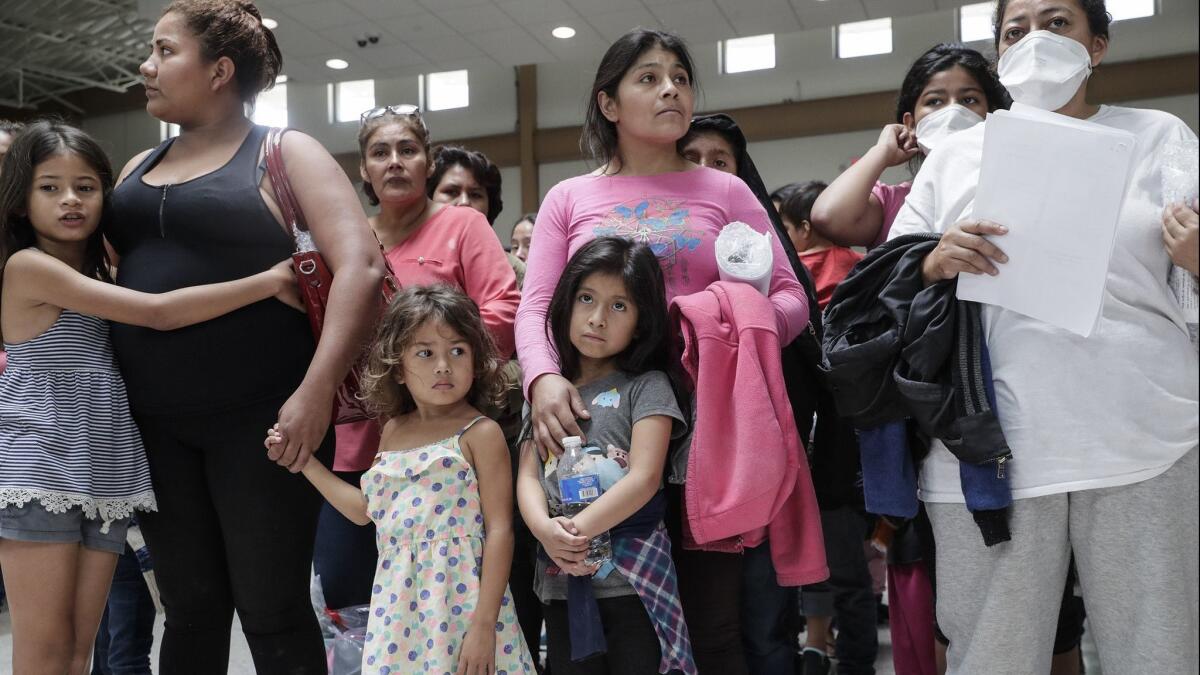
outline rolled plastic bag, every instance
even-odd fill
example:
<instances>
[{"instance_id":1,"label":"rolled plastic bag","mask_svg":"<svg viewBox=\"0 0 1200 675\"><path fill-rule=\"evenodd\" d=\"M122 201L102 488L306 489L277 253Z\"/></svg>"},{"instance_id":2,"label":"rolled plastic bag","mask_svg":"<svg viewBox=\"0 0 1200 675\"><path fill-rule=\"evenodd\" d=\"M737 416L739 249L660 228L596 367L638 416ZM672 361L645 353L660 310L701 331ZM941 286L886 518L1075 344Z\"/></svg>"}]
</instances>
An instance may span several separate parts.
<instances>
[{"instance_id":1,"label":"rolled plastic bag","mask_svg":"<svg viewBox=\"0 0 1200 675\"><path fill-rule=\"evenodd\" d=\"M715 247L720 280L747 283L755 287L764 295L768 295L774 266L770 232L759 233L744 222L734 221L723 227L716 240Z\"/></svg>"},{"instance_id":2,"label":"rolled plastic bag","mask_svg":"<svg viewBox=\"0 0 1200 675\"><path fill-rule=\"evenodd\" d=\"M1195 207L1197 197L1200 192L1200 143L1195 140L1167 142L1163 148L1163 158L1161 172L1164 207L1171 204L1184 204ZM1168 285L1175 300L1183 311L1193 347L1200 349L1200 289L1195 278L1185 269L1172 265L1168 279Z\"/></svg>"}]
</instances>

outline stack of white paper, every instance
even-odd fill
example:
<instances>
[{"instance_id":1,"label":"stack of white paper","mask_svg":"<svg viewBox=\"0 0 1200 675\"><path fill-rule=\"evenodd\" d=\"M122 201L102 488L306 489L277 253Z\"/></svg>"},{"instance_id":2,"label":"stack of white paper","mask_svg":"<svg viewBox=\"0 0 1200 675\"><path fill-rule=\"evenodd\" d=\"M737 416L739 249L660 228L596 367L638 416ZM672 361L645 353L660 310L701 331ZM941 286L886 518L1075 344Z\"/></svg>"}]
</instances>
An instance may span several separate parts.
<instances>
[{"instance_id":1,"label":"stack of white paper","mask_svg":"<svg viewBox=\"0 0 1200 675\"><path fill-rule=\"evenodd\" d=\"M1132 133L1016 104L1011 111L999 110L987 116L979 182L972 217L1005 225L1009 233L994 240L1010 261L998 267L998 276L960 274L956 297L1000 306L1087 337L1095 327L1100 313L1108 267L1118 221L1135 154L1136 138Z\"/></svg>"}]
</instances>

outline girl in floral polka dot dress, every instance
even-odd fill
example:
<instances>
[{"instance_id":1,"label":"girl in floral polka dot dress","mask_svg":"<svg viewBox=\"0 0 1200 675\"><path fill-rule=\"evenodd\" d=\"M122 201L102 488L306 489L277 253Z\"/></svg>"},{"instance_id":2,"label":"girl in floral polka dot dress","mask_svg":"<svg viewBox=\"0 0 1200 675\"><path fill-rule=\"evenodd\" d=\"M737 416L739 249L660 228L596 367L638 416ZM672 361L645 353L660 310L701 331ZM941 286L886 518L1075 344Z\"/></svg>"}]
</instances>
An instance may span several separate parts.
<instances>
[{"instance_id":1,"label":"girl in floral polka dot dress","mask_svg":"<svg viewBox=\"0 0 1200 675\"><path fill-rule=\"evenodd\" d=\"M508 451L499 425L478 411L501 396L504 388L493 343L473 301L450 286L407 287L392 301L377 330L362 381L363 396L385 422L375 464L361 478L361 489L340 479L318 462L309 461L302 473L347 518L359 524L376 523L379 558L371 602L363 665L363 675L514 675L534 672L533 662L518 626L507 581L513 552L512 517L512 478ZM273 428L266 439L268 447L281 439Z\"/></svg>"}]
</instances>

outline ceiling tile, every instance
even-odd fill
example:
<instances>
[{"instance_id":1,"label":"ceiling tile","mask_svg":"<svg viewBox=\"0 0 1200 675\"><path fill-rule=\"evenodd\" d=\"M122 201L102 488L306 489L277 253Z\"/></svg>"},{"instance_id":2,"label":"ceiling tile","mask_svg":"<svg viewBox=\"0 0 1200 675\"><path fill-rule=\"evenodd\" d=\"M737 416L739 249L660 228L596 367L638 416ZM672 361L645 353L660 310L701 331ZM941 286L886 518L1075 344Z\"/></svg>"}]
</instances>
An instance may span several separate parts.
<instances>
[{"instance_id":1,"label":"ceiling tile","mask_svg":"<svg viewBox=\"0 0 1200 675\"><path fill-rule=\"evenodd\" d=\"M281 20L278 28L273 31L275 35L286 63L289 57L302 57L310 55L331 52L337 49L336 45L296 22L286 22Z\"/></svg>"},{"instance_id":2,"label":"ceiling tile","mask_svg":"<svg viewBox=\"0 0 1200 675\"><path fill-rule=\"evenodd\" d=\"M436 37L409 40L406 44L421 54L431 62L441 66L443 62L484 56L484 52L462 38L447 39Z\"/></svg>"},{"instance_id":3,"label":"ceiling tile","mask_svg":"<svg viewBox=\"0 0 1200 675\"><path fill-rule=\"evenodd\" d=\"M492 58L505 65L517 65L550 62L556 61L554 55L544 47L525 30L519 27L470 34L467 38Z\"/></svg>"},{"instance_id":4,"label":"ceiling tile","mask_svg":"<svg viewBox=\"0 0 1200 675\"><path fill-rule=\"evenodd\" d=\"M421 13L426 11L417 0L341 0L347 5L369 19L387 19L415 13Z\"/></svg>"},{"instance_id":5,"label":"ceiling tile","mask_svg":"<svg viewBox=\"0 0 1200 675\"><path fill-rule=\"evenodd\" d=\"M659 27L660 23L656 17L643 7L638 8L585 16L585 20L601 34L608 41L614 41L627 32L639 27L650 28Z\"/></svg>"},{"instance_id":6,"label":"ceiling tile","mask_svg":"<svg viewBox=\"0 0 1200 675\"><path fill-rule=\"evenodd\" d=\"M436 13L441 20L460 33L473 33L502 28L515 27L516 23L506 14L494 5L482 5L477 7L440 10Z\"/></svg>"},{"instance_id":7,"label":"ceiling tile","mask_svg":"<svg viewBox=\"0 0 1200 675\"><path fill-rule=\"evenodd\" d=\"M785 33L799 30L800 25L796 15L786 0L716 0L717 4L734 28L739 36L757 35L767 33Z\"/></svg>"},{"instance_id":8,"label":"ceiling tile","mask_svg":"<svg viewBox=\"0 0 1200 675\"><path fill-rule=\"evenodd\" d=\"M381 69L388 70L430 63L429 59L421 53L408 46L402 45L380 46L363 50L362 56L373 65Z\"/></svg>"},{"instance_id":9,"label":"ceiling tile","mask_svg":"<svg viewBox=\"0 0 1200 675\"><path fill-rule=\"evenodd\" d=\"M567 39L557 39L550 33L558 24L554 22L528 24L524 27L530 33L560 61L584 60L604 53L611 42L589 25L581 24L574 26L578 32L574 37Z\"/></svg>"},{"instance_id":10,"label":"ceiling tile","mask_svg":"<svg viewBox=\"0 0 1200 675\"><path fill-rule=\"evenodd\" d=\"M362 22L364 18L341 1L326 1L306 4L290 5L286 6L284 10L288 16L299 21L307 27L314 30L318 30Z\"/></svg>"},{"instance_id":11,"label":"ceiling tile","mask_svg":"<svg viewBox=\"0 0 1200 675\"><path fill-rule=\"evenodd\" d=\"M804 29L810 29L833 26L840 23L864 20L868 18L860 2L823 2L819 0L790 0L792 5L796 12Z\"/></svg>"},{"instance_id":12,"label":"ceiling tile","mask_svg":"<svg viewBox=\"0 0 1200 675\"><path fill-rule=\"evenodd\" d=\"M681 34L687 40L693 42L704 42L725 39L736 35L735 30L712 0L690 0L686 2L675 2L668 4L657 4L650 7L651 12L657 17L664 29Z\"/></svg>"},{"instance_id":13,"label":"ceiling tile","mask_svg":"<svg viewBox=\"0 0 1200 675\"><path fill-rule=\"evenodd\" d=\"M937 11L937 7L934 0L862 0L869 18L882 18L890 16L906 16Z\"/></svg>"},{"instance_id":14,"label":"ceiling tile","mask_svg":"<svg viewBox=\"0 0 1200 675\"><path fill-rule=\"evenodd\" d=\"M471 7L475 7L492 4L491 0L418 0L427 10L437 13L449 9L457 9Z\"/></svg>"},{"instance_id":15,"label":"ceiling tile","mask_svg":"<svg viewBox=\"0 0 1200 675\"><path fill-rule=\"evenodd\" d=\"M522 24L556 22L560 25L570 25L581 20L580 15L563 0L497 0L497 6L515 21Z\"/></svg>"},{"instance_id":16,"label":"ceiling tile","mask_svg":"<svg viewBox=\"0 0 1200 675\"><path fill-rule=\"evenodd\" d=\"M645 9L642 0L604 0L604 2L598 2L595 0L566 0L566 2L582 14L587 16L593 13L605 13L633 9Z\"/></svg>"},{"instance_id":17,"label":"ceiling tile","mask_svg":"<svg viewBox=\"0 0 1200 675\"><path fill-rule=\"evenodd\" d=\"M412 41L437 37L437 38L458 37L457 32L434 15L428 12L418 13L399 18L379 21L379 25L387 31L407 43Z\"/></svg>"}]
</instances>

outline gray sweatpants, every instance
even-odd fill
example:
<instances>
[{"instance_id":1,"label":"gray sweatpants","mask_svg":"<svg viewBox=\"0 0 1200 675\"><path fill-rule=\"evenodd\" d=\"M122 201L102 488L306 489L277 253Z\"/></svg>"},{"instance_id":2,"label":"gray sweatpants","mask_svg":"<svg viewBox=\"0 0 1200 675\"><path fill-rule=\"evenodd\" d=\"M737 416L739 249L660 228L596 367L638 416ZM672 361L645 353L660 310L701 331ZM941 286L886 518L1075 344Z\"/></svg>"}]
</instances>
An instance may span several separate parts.
<instances>
[{"instance_id":1,"label":"gray sweatpants","mask_svg":"<svg viewBox=\"0 0 1200 675\"><path fill-rule=\"evenodd\" d=\"M989 548L984 545L977 526L964 504L926 503L936 542L937 620L950 641L947 675L1043 675L1049 672L1058 613L1070 555L1074 553L1088 618L1106 675L1190 675L1198 671L1198 558L1200 515L1197 449L1193 449L1162 475L1136 484L1016 500L1011 511L1012 540Z\"/></svg>"}]
</instances>

